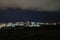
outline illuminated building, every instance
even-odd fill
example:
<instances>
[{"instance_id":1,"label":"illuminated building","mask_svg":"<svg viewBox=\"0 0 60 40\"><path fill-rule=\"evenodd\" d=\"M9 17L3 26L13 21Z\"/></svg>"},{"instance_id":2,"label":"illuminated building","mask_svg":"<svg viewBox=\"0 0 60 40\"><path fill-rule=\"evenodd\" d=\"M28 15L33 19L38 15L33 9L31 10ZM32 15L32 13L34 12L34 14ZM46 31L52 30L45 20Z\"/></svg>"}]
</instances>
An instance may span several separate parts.
<instances>
[{"instance_id":1,"label":"illuminated building","mask_svg":"<svg viewBox=\"0 0 60 40\"><path fill-rule=\"evenodd\" d=\"M0 28L2 28L6 27L6 23L1 23L0 26Z\"/></svg>"},{"instance_id":2,"label":"illuminated building","mask_svg":"<svg viewBox=\"0 0 60 40\"><path fill-rule=\"evenodd\" d=\"M24 26L24 22L16 22L16 24L15 22L16 26Z\"/></svg>"},{"instance_id":3,"label":"illuminated building","mask_svg":"<svg viewBox=\"0 0 60 40\"><path fill-rule=\"evenodd\" d=\"M14 24L12 22L8 22L10 23L7 23L6 27L10 27Z\"/></svg>"},{"instance_id":4,"label":"illuminated building","mask_svg":"<svg viewBox=\"0 0 60 40\"><path fill-rule=\"evenodd\" d=\"M53 23L53 25L58 25L55 23Z\"/></svg>"}]
</instances>

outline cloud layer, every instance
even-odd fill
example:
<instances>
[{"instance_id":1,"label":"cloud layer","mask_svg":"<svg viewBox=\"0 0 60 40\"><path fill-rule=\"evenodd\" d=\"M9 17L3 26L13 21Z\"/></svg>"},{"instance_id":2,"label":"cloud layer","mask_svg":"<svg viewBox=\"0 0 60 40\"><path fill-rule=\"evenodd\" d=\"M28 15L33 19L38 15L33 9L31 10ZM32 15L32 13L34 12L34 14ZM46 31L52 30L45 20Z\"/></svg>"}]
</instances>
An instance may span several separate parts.
<instances>
[{"instance_id":1,"label":"cloud layer","mask_svg":"<svg viewBox=\"0 0 60 40\"><path fill-rule=\"evenodd\" d=\"M15 8L19 8L32 10L45 11L57 11L58 10L59 12L60 8L60 0L0 0L0 8L5 9L9 7Z\"/></svg>"}]
</instances>

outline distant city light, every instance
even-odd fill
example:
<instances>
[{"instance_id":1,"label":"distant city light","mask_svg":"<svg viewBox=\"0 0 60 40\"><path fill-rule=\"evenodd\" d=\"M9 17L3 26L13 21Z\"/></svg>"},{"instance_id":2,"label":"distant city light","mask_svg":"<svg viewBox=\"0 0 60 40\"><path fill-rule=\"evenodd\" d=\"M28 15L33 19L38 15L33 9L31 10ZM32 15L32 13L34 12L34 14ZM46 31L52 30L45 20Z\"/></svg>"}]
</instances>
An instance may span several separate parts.
<instances>
[{"instance_id":1,"label":"distant city light","mask_svg":"<svg viewBox=\"0 0 60 40\"><path fill-rule=\"evenodd\" d=\"M5 23L1 23L0 26L0 28L6 27L6 24Z\"/></svg>"},{"instance_id":2,"label":"distant city light","mask_svg":"<svg viewBox=\"0 0 60 40\"><path fill-rule=\"evenodd\" d=\"M13 22L4 23L0 23L0 28L9 27L14 27L18 26L22 27L20 26L29 27L41 27L41 25L55 25L59 24L60 26L60 22L57 23L53 22L52 23L48 22L44 23L46 22L42 23L44 22L32 22L26 21L28 22L17 22L13 23Z\"/></svg>"}]
</instances>

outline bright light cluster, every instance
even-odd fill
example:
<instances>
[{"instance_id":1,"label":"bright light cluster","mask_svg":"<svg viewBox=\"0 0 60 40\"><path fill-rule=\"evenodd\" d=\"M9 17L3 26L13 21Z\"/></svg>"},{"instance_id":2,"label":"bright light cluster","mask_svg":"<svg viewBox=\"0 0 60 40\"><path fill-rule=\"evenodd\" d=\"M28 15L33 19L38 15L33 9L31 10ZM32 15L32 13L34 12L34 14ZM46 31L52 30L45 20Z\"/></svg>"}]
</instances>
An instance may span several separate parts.
<instances>
[{"instance_id":1,"label":"bright light cluster","mask_svg":"<svg viewBox=\"0 0 60 40\"><path fill-rule=\"evenodd\" d=\"M5 23L0 23L0 28L11 27L23 26L24 27L40 27L42 25L57 25L57 23L53 23L45 22L46 23L40 22L32 22L26 21L28 22L19 22L11 23L13 22ZM60 23L60 22L58 23L59 25Z\"/></svg>"}]
</instances>

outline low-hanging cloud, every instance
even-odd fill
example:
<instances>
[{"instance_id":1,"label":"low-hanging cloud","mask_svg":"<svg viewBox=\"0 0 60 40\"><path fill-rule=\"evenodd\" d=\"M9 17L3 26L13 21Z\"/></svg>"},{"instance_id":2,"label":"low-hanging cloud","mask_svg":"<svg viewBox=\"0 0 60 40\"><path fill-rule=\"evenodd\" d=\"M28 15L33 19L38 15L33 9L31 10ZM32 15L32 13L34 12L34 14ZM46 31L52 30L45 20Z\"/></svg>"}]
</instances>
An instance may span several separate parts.
<instances>
[{"instance_id":1,"label":"low-hanging cloud","mask_svg":"<svg viewBox=\"0 0 60 40\"><path fill-rule=\"evenodd\" d=\"M58 0L0 0L0 8L4 8L3 9L10 7L15 8L27 9L32 10L45 11L55 11L60 10L60 1Z\"/></svg>"}]
</instances>

